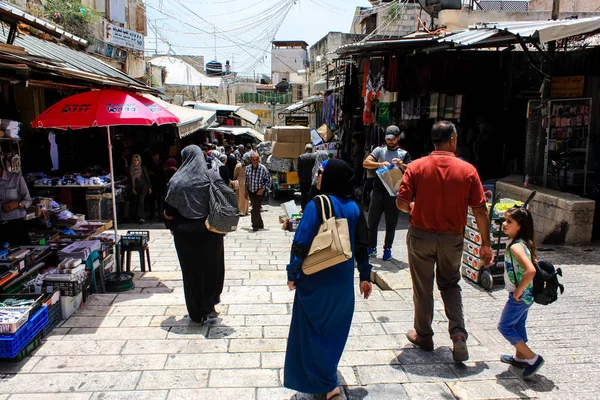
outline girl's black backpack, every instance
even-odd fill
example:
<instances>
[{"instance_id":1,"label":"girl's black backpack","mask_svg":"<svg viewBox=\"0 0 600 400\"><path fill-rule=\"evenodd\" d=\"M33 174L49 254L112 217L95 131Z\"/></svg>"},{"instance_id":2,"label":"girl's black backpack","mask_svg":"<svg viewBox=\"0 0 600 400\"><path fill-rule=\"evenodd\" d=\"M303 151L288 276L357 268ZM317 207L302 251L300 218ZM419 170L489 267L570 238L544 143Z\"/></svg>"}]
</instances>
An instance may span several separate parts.
<instances>
[{"instance_id":1,"label":"girl's black backpack","mask_svg":"<svg viewBox=\"0 0 600 400\"><path fill-rule=\"evenodd\" d=\"M558 276L562 276L562 271L560 268L556 269L553 264L545 260L540 260L535 264L536 270L536 274L533 280L533 294L535 302L542 305L547 305L552 303L558 299L558 291L560 290L561 296L564 292L564 287L558 280Z\"/></svg>"}]
</instances>

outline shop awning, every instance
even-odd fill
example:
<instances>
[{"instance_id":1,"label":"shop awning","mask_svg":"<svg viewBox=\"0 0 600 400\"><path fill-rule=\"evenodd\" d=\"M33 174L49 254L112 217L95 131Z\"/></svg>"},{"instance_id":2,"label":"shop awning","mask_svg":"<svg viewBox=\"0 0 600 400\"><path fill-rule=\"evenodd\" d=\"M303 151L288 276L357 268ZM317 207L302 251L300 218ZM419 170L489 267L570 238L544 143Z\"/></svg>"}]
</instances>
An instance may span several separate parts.
<instances>
[{"instance_id":1,"label":"shop awning","mask_svg":"<svg viewBox=\"0 0 600 400\"><path fill-rule=\"evenodd\" d=\"M234 112L234 115L246 121L252 125L256 125L259 119L259 116L253 113L252 112L240 107L237 111Z\"/></svg>"},{"instance_id":2,"label":"shop awning","mask_svg":"<svg viewBox=\"0 0 600 400\"><path fill-rule=\"evenodd\" d=\"M149 94L144 94L144 96L157 103L179 118L180 121L177 125L180 139L201 129L207 128L216 119L216 111L198 110L187 107L180 106L169 103Z\"/></svg>"},{"instance_id":3,"label":"shop awning","mask_svg":"<svg viewBox=\"0 0 600 400\"><path fill-rule=\"evenodd\" d=\"M542 43L600 31L600 17L585 18L564 20L482 23L470 26L468 30L450 32L446 32L438 35L415 33L399 39L377 40L343 46L337 50L337 54L348 55L361 53L370 54L384 52L392 50L427 51L443 50L457 48L484 48L504 46L518 43L519 39L526 43Z\"/></svg>"},{"instance_id":4,"label":"shop awning","mask_svg":"<svg viewBox=\"0 0 600 400\"><path fill-rule=\"evenodd\" d=\"M214 131L226 134L231 134L235 136L244 135L248 135L254 137L260 141L264 141L264 135L251 128L246 127L230 126L226 126L228 127L223 127L211 128L212 131Z\"/></svg>"},{"instance_id":5,"label":"shop awning","mask_svg":"<svg viewBox=\"0 0 600 400\"><path fill-rule=\"evenodd\" d=\"M240 106L223 104L213 103L206 103L191 101L186 101L183 106L193 108L197 110L207 110L224 113L231 113L235 116L251 124L255 126L259 119L258 115L255 114L245 109Z\"/></svg>"},{"instance_id":6,"label":"shop awning","mask_svg":"<svg viewBox=\"0 0 600 400\"><path fill-rule=\"evenodd\" d=\"M25 64L49 72L72 78L85 80L106 85L116 85L149 91L153 90L142 82L129 77L128 75L85 52L71 48L62 44L44 40L30 35L18 34L13 44L23 48L27 54L20 54L0 51L0 61L9 61L21 64ZM8 29L0 30L0 41L6 42L8 34Z\"/></svg>"},{"instance_id":7,"label":"shop awning","mask_svg":"<svg viewBox=\"0 0 600 400\"><path fill-rule=\"evenodd\" d=\"M281 115L289 115L300 111L310 106L315 103L323 101L323 96L318 95L316 96L312 96L305 99L289 106L279 113Z\"/></svg>"}]
</instances>

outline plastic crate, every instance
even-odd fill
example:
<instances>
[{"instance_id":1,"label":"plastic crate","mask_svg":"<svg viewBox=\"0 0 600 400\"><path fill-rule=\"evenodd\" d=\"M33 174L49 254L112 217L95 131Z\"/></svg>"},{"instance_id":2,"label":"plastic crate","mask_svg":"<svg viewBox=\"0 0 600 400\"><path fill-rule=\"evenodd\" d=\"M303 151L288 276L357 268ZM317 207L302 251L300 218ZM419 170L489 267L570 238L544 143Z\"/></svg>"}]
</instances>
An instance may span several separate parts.
<instances>
[{"instance_id":1,"label":"plastic crate","mask_svg":"<svg viewBox=\"0 0 600 400\"><path fill-rule=\"evenodd\" d=\"M30 342L13 358L7 359L2 360L8 362L19 362L28 356L40 346L42 342L42 339L40 333L34 337L34 339Z\"/></svg>"},{"instance_id":2,"label":"plastic crate","mask_svg":"<svg viewBox=\"0 0 600 400\"><path fill-rule=\"evenodd\" d=\"M128 233L122 236L120 242L121 248L144 247L148 242L149 236L135 233Z\"/></svg>"},{"instance_id":3,"label":"plastic crate","mask_svg":"<svg viewBox=\"0 0 600 400\"><path fill-rule=\"evenodd\" d=\"M63 320L62 315L61 303L59 301L53 305L47 306L48 312L48 324L43 328L42 333L42 337L47 337L56 326Z\"/></svg>"},{"instance_id":4,"label":"plastic crate","mask_svg":"<svg viewBox=\"0 0 600 400\"><path fill-rule=\"evenodd\" d=\"M44 287L52 286L52 291L56 291L60 290L62 296L75 296L83 291L83 281L80 280L76 281L55 281L46 279L48 280L44 280Z\"/></svg>"},{"instance_id":5,"label":"plastic crate","mask_svg":"<svg viewBox=\"0 0 600 400\"><path fill-rule=\"evenodd\" d=\"M29 317L29 308L24 308L3 307L2 310L10 311L14 310L22 314L17 321L11 323L7 322L0 323L0 333L4 333L11 334L17 332L27 321Z\"/></svg>"},{"instance_id":6,"label":"plastic crate","mask_svg":"<svg viewBox=\"0 0 600 400\"><path fill-rule=\"evenodd\" d=\"M0 358L14 358L39 334L48 323L48 307L40 307L38 310L15 334L4 334L0 335Z\"/></svg>"}]
</instances>

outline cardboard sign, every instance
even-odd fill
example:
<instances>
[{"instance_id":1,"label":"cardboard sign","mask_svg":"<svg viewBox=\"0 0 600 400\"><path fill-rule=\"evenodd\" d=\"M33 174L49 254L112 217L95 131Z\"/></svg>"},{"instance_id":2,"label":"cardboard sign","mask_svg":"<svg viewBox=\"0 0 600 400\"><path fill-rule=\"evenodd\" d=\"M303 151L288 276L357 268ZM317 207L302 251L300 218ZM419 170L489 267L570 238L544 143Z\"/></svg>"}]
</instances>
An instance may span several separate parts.
<instances>
[{"instance_id":1,"label":"cardboard sign","mask_svg":"<svg viewBox=\"0 0 600 400\"><path fill-rule=\"evenodd\" d=\"M551 98L565 98L582 97L584 93L585 76L568 76L566 77L553 77L551 87Z\"/></svg>"}]
</instances>

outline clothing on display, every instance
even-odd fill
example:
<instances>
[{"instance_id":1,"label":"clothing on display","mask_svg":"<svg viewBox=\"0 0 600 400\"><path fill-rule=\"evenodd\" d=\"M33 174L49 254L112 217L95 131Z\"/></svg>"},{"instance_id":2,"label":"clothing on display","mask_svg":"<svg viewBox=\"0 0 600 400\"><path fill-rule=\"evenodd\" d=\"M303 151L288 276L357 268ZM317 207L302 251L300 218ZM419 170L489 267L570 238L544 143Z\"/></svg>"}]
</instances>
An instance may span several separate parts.
<instances>
[{"instance_id":1,"label":"clothing on display","mask_svg":"<svg viewBox=\"0 0 600 400\"><path fill-rule=\"evenodd\" d=\"M50 143L50 155L52 162L52 170L54 171L59 169L59 158L58 147L56 141L56 134L52 132L49 132L48 137L48 139Z\"/></svg>"}]
</instances>

